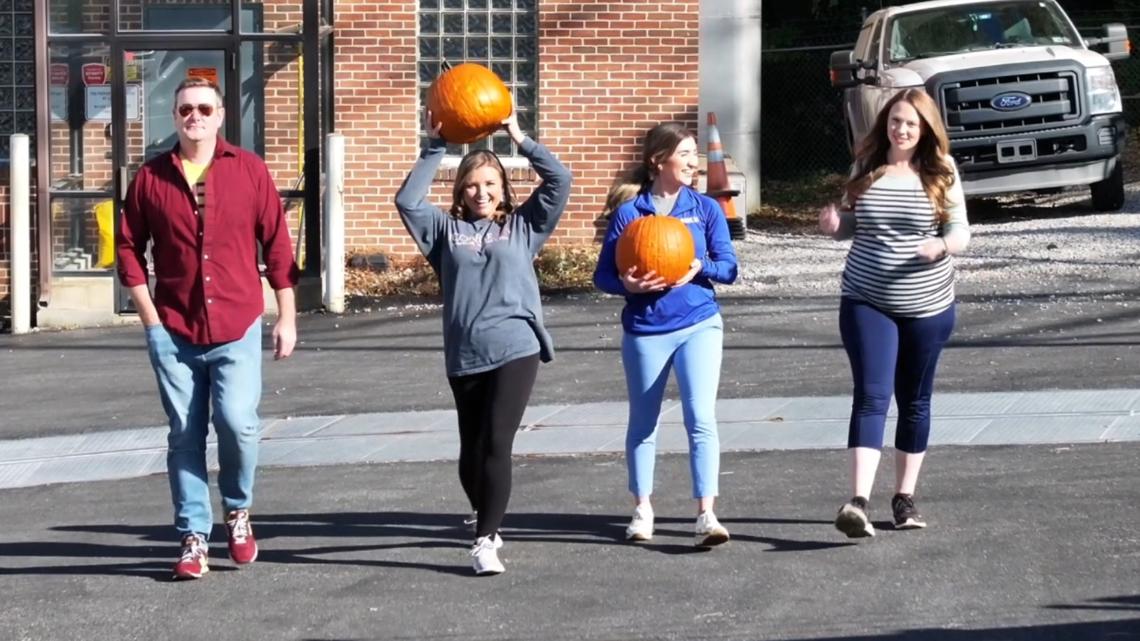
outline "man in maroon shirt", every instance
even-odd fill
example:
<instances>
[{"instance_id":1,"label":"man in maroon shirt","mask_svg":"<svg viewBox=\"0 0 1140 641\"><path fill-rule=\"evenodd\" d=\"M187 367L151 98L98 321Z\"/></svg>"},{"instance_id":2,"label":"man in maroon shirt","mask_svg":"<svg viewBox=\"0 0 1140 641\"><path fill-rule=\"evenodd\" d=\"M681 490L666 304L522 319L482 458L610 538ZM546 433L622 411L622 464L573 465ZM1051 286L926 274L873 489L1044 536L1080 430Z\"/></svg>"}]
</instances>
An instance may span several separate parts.
<instances>
[{"instance_id":1,"label":"man in maroon shirt","mask_svg":"<svg viewBox=\"0 0 1140 641\"><path fill-rule=\"evenodd\" d=\"M257 246L262 247L266 278L276 294L278 317L272 333L275 360L289 357L296 342L294 287L298 272L279 194L262 159L226 142L217 136L224 119L223 98L218 86L201 78L188 78L176 88L173 117L179 140L173 150L149 161L138 171L129 188L116 241L119 279L129 292L145 328L148 350L169 424L167 466L175 513L175 526L182 538L182 553L174 568L174 579L199 578L208 571L207 542L213 526L206 463L206 442L211 413L217 435L218 483L225 515L230 555L237 565L255 561L258 549L249 520L260 426L261 363L263 298ZM153 298L148 288L147 244L151 244L155 285Z\"/></svg>"}]
</instances>

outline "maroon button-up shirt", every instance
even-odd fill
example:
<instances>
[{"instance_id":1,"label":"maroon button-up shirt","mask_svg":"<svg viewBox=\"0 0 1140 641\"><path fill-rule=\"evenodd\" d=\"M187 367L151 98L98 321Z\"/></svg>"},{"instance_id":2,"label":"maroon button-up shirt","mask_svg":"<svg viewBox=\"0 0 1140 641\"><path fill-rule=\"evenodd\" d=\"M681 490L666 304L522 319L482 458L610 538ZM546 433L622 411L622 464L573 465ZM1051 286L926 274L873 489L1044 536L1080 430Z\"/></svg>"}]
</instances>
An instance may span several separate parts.
<instances>
[{"instance_id":1,"label":"maroon button-up shirt","mask_svg":"<svg viewBox=\"0 0 1140 641\"><path fill-rule=\"evenodd\" d=\"M296 285L298 273L281 199L264 162L257 155L218 139L212 163L205 173L205 206L199 214L194 193L186 181L177 148L146 163L137 173L129 188L116 240L118 277L125 288L147 284L146 244L151 240L156 282L153 297L158 314L167 330L197 345L215 344L239 339L265 310L258 263L258 244L262 245L268 283L275 291Z\"/></svg>"}]
</instances>

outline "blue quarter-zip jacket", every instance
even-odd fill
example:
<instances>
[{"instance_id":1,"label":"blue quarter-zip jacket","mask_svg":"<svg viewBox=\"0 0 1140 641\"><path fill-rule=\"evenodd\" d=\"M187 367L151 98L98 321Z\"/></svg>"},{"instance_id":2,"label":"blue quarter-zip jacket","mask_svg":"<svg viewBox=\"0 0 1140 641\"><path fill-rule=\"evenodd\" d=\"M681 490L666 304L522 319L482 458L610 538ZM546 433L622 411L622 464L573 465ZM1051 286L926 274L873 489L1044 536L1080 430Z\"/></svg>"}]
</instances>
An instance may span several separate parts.
<instances>
[{"instance_id":1,"label":"blue quarter-zip jacket","mask_svg":"<svg viewBox=\"0 0 1140 641\"><path fill-rule=\"evenodd\" d=\"M656 215L649 189L645 189L635 198L623 204L612 213L593 278L595 286L606 293L624 296L627 301L622 313L623 329L634 334L655 334L666 333L692 326L718 313L719 309L712 282L730 284L737 278L737 260L725 216L718 203L688 187L682 187L670 216L677 218L686 224L693 236L697 258L702 262L701 271L687 284L655 293L631 294L624 288L616 264L616 244L624 228L639 216Z\"/></svg>"}]
</instances>

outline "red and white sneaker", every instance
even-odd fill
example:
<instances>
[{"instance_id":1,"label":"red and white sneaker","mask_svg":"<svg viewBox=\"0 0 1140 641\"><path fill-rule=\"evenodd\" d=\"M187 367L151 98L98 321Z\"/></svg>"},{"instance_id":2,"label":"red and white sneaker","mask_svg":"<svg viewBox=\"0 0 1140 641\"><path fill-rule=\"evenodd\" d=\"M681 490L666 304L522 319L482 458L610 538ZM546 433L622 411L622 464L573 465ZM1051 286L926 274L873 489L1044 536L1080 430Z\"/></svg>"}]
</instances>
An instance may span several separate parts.
<instances>
[{"instance_id":1,"label":"red and white sneaker","mask_svg":"<svg viewBox=\"0 0 1140 641\"><path fill-rule=\"evenodd\" d=\"M203 538L195 534L188 534L183 538L181 555L173 570L173 580L184 580L197 579L209 572L208 559L208 550L206 542Z\"/></svg>"},{"instance_id":2,"label":"red and white sneaker","mask_svg":"<svg viewBox=\"0 0 1140 641\"><path fill-rule=\"evenodd\" d=\"M249 519L248 510L235 510L228 513L225 522L228 534L228 546L231 559L238 565L255 562L258 554L258 548Z\"/></svg>"}]
</instances>

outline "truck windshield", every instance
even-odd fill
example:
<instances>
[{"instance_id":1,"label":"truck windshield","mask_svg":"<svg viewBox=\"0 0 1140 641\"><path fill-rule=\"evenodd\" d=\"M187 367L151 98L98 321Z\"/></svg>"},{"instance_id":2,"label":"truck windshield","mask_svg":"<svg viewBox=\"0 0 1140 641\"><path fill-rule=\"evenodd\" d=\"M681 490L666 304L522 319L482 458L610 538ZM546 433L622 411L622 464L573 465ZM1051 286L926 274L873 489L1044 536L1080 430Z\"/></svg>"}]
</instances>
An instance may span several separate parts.
<instances>
[{"instance_id":1,"label":"truck windshield","mask_svg":"<svg viewBox=\"0 0 1140 641\"><path fill-rule=\"evenodd\" d=\"M889 61L904 62L913 59L1003 47L1056 45L1077 46L1081 41L1057 6L1052 1L1025 0L997 3L969 4L919 11L896 16L887 27L889 35Z\"/></svg>"}]
</instances>

